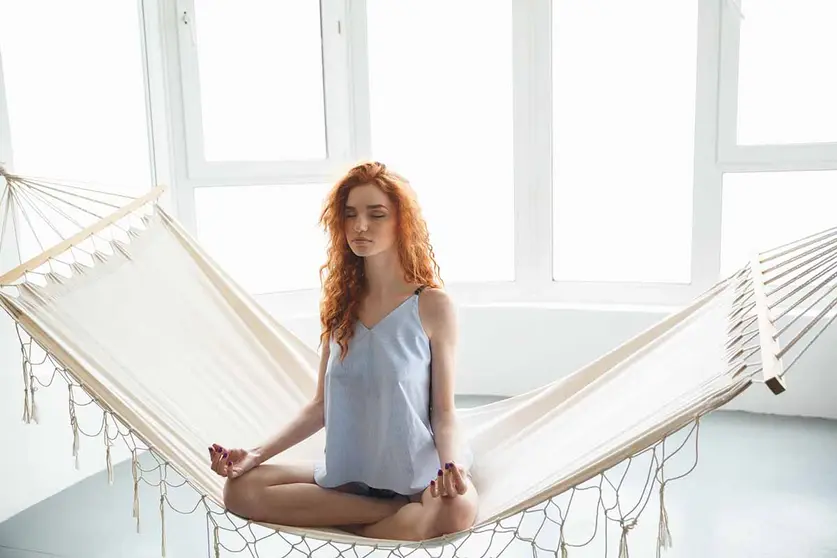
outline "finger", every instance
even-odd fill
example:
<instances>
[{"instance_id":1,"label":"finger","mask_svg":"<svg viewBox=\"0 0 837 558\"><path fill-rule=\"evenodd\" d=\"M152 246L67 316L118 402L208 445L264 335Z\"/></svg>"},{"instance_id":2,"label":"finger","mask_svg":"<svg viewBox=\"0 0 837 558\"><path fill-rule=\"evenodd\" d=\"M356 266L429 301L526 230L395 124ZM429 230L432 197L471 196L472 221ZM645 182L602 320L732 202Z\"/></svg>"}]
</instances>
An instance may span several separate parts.
<instances>
[{"instance_id":1,"label":"finger","mask_svg":"<svg viewBox=\"0 0 837 558\"><path fill-rule=\"evenodd\" d=\"M439 493L438 486L435 479L434 479L430 481L430 492L431 496L435 498L439 496Z\"/></svg>"},{"instance_id":2,"label":"finger","mask_svg":"<svg viewBox=\"0 0 837 558\"><path fill-rule=\"evenodd\" d=\"M458 467L452 467L452 473L454 488L458 494L462 495L466 493L468 489L468 485L463 475L463 472L461 468L457 466Z\"/></svg>"},{"instance_id":3,"label":"finger","mask_svg":"<svg viewBox=\"0 0 837 558\"><path fill-rule=\"evenodd\" d=\"M445 486L444 481L444 475L442 469L439 469L437 473L436 484L438 489L439 495L443 497L447 495Z\"/></svg>"},{"instance_id":4,"label":"finger","mask_svg":"<svg viewBox=\"0 0 837 558\"><path fill-rule=\"evenodd\" d=\"M215 457L213 461L213 469L219 474L223 474L223 465L226 461L228 457L227 452L216 451Z\"/></svg>"},{"instance_id":5,"label":"finger","mask_svg":"<svg viewBox=\"0 0 837 558\"><path fill-rule=\"evenodd\" d=\"M213 445L210 449L210 466L214 471L218 460L218 456L219 454L214 444Z\"/></svg>"},{"instance_id":6,"label":"finger","mask_svg":"<svg viewBox=\"0 0 837 558\"><path fill-rule=\"evenodd\" d=\"M224 476L228 476L230 471L232 462L227 451L224 451L221 455L218 465L218 471L220 475Z\"/></svg>"},{"instance_id":7,"label":"finger","mask_svg":"<svg viewBox=\"0 0 837 558\"><path fill-rule=\"evenodd\" d=\"M445 487L448 497L453 497L458 495L454 485L453 478L453 468L452 463L446 463L445 468Z\"/></svg>"},{"instance_id":8,"label":"finger","mask_svg":"<svg viewBox=\"0 0 837 558\"><path fill-rule=\"evenodd\" d=\"M247 463L247 453L242 450L231 450L229 454L229 461L230 463L228 472L229 476L235 478L242 474Z\"/></svg>"}]
</instances>

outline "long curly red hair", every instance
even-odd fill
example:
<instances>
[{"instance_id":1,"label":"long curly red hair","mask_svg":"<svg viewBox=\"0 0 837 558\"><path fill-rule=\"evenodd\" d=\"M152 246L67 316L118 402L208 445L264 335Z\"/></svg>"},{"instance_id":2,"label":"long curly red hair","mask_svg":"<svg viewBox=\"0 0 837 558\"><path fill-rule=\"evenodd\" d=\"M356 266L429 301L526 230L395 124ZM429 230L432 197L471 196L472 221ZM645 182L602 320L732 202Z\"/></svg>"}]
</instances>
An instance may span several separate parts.
<instances>
[{"instance_id":1,"label":"long curly red hair","mask_svg":"<svg viewBox=\"0 0 837 558\"><path fill-rule=\"evenodd\" d=\"M388 169L382 162L368 162L353 167L334 185L327 198L319 221L328 234L327 261L320 269L322 296L320 307L320 317L322 329L321 342L326 343L332 338L341 346L341 360L348 353L348 343L353 334L359 306L368 286L365 280L363 258L354 254L347 241L345 233L345 208L350 190L358 185L374 184L387 195L394 207L397 219L397 248L405 282L437 287L443 284L429 237L428 229L413 191L406 179Z\"/></svg>"}]
</instances>

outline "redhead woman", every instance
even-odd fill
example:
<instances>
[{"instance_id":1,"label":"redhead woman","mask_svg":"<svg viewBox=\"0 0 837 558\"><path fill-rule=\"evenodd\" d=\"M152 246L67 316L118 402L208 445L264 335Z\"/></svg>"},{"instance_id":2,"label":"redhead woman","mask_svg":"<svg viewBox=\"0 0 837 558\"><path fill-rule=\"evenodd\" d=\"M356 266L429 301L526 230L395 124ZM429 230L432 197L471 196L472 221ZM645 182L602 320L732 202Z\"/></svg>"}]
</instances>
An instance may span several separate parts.
<instances>
[{"instance_id":1,"label":"redhead woman","mask_svg":"<svg viewBox=\"0 0 837 558\"><path fill-rule=\"evenodd\" d=\"M224 503L231 512L252 520L301 527L339 527L365 537L404 540L422 540L471 528L477 515L478 495L469 474L471 455L458 427L454 402L455 358L458 332L454 304L443 290L425 222L409 184L381 163L372 162L353 167L331 190L320 219L329 236L320 314L322 349L316 393L298 417L257 448L232 448L215 444L209 448L211 468L225 478ZM322 461L310 464L264 463L325 428L325 452Z\"/></svg>"}]
</instances>

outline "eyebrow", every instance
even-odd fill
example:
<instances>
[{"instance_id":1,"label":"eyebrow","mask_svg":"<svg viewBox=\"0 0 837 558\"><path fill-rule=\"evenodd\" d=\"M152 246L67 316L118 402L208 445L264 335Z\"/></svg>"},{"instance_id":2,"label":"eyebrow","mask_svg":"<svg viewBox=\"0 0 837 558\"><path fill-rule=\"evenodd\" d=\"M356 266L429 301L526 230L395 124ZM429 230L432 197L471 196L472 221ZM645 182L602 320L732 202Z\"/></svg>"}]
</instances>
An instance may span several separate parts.
<instances>
[{"instance_id":1,"label":"eyebrow","mask_svg":"<svg viewBox=\"0 0 837 558\"><path fill-rule=\"evenodd\" d=\"M367 209L388 209L385 205L381 204L375 204L371 205L366 205ZM355 207L347 204L346 208L349 209L355 209Z\"/></svg>"}]
</instances>

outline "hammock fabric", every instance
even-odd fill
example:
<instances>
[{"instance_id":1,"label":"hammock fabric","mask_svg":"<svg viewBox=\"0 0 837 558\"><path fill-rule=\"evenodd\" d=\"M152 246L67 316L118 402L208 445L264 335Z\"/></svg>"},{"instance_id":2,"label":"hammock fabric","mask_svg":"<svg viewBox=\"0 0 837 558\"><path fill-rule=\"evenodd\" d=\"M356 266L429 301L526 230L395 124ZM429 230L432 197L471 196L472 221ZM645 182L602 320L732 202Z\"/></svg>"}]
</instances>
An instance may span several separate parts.
<instances>
[{"instance_id":1,"label":"hammock fabric","mask_svg":"<svg viewBox=\"0 0 837 558\"><path fill-rule=\"evenodd\" d=\"M206 446L217 440L244 447L259 443L293 418L315 391L318 355L255 303L151 196L90 227L52 252L0 278L0 303L31 339L24 342L25 420L31 420L34 409L34 347L40 347L69 383L72 404L74 389L86 392L102 409L106 443L114 439L114 429L130 440L139 440L197 491L205 505L222 506L223 479L208 468ZM477 524L467 532L420 543L369 540L332 529L303 529L272 525L262 527L307 541L392 548L454 544L476 533L501 532L504 521L530 513L560 495L567 494L621 462L658 447L659 442L740 394L754 382L767 381L777 393L783 389L781 362L771 344L775 330L764 301L763 268L747 265L681 310L569 376L535 390L488 405L460 411L460 421L475 453L474 479L482 499ZM323 455L322 432L274 459L317 460ZM660 485L660 547L671 543L662 500L665 478L659 475L664 460L657 460L651 469ZM808 246L821 263L834 249L837 232L830 231ZM629 513L616 517L621 529L620 554L627 556L626 535L637 519ZM244 526L222 527L212 515L216 553L219 547L219 529L243 533ZM549 551L566 553L569 544L560 532ZM82 239L99 238L95 248L79 252ZM122 231L122 238L101 239L106 228ZM132 447L135 488L138 481L137 444ZM161 483L160 512L166 500L166 483ZM77 437L78 429L71 404L71 423ZM805 291L820 292L822 281ZM251 551L256 540L241 543Z\"/></svg>"}]
</instances>

